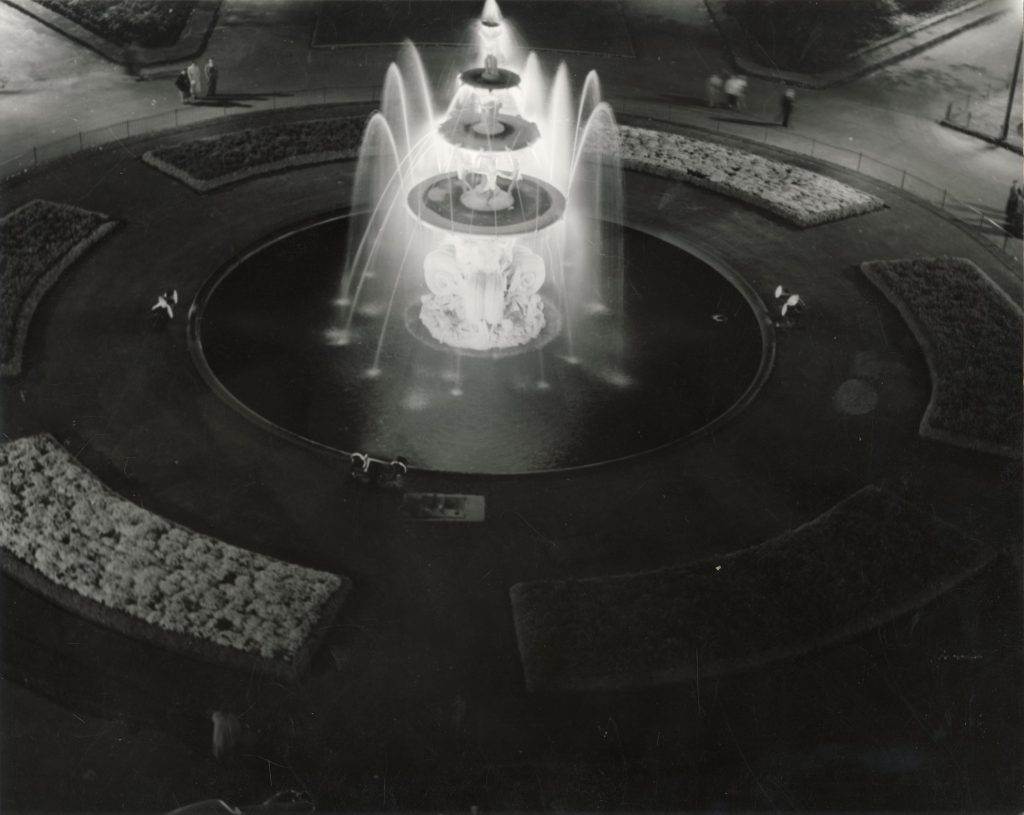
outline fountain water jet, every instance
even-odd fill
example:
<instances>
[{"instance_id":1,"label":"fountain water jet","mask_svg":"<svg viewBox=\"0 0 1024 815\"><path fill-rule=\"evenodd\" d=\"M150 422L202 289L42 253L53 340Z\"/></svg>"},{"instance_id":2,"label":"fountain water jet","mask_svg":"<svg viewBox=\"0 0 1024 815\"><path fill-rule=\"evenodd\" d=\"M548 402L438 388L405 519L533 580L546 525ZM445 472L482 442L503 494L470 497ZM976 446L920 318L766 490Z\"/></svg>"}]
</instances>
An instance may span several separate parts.
<instances>
[{"instance_id":1,"label":"fountain water jet","mask_svg":"<svg viewBox=\"0 0 1024 815\"><path fill-rule=\"evenodd\" d=\"M600 100L600 83L593 71L587 75L578 105L573 104L568 68L562 63L549 84L534 53L517 61L518 37L494 0L486 0L481 19L473 25L479 40L479 65L465 69L443 115L438 115L419 53L408 41L386 73L380 113L370 118L360 153L353 196L354 212L338 302L346 313L334 341L378 331L372 369L379 370L393 309L403 310L409 330L429 345L461 354L498 356L538 348L561 335L567 348L561 356L592 363L601 370L620 367L623 336L614 317L622 311L621 203L616 126L611 108ZM595 323L597 333L577 348L582 323ZM375 309L364 308L363 300L386 305L374 330Z\"/></svg>"}]
</instances>

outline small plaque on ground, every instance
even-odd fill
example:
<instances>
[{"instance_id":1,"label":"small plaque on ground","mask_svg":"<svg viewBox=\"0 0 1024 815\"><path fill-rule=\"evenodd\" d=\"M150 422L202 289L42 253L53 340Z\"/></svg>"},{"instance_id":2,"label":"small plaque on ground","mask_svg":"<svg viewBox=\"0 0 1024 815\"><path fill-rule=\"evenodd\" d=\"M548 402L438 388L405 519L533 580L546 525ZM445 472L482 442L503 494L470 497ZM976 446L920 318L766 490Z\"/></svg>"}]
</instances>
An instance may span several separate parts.
<instances>
[{"instance_id":1,"label":"small plaque on ground","mask_svg":"<svg viewBox=\"0 0 1024 815\"><path fill-rule=\"evenodd\" d=\"M403 498L402 511L412 519L426 521L469 522L482 522L485 518L485 498L481 495L426 493L406 493Z\"/></svg>"}]
</instances>

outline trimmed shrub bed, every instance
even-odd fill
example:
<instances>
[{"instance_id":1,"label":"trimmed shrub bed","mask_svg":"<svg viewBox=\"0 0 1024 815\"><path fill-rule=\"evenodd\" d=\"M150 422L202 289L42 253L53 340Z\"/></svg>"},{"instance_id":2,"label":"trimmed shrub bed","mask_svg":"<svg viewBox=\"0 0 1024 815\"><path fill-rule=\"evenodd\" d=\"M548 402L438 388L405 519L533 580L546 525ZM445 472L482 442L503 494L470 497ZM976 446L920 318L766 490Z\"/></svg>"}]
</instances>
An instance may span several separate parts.
<instances>
[{"instance_id":1,"label":"trimmed shrub bed","mask_svg":"<svg viewBox=\"0 0 1024 815\"><path fill-rule=\"evenodd\" d=\"M108 216L69 205L35 199L0 220L0 374L12 376L21 372L23 347L29 324L36 307L46 292L72 263L117 226Z\"/></svg>"},{"instance_id":2,"label":"trimmed shrub bed","mask_svg":"<svg viewBox=\"0 0 1024 815\"><path fill-rule=\"evenodd\" d=\"M319 625L332 616L351 587L347 578L271 559L181 528L111 493L48 435L20 439L0 447L0 563L8 574L70 609L100 623L186 653L247 668L255 662L271 672L290 676L308 660Z\"/></svg>"},{"instance_id":3,"label":"trimmed shrub bed","mask_svg":"<svg viewBox=\"0 0 1024 815\"><path fill-rule=\"evenodd\" d=\"M720 675L799 653L859 633L925 603L982 568L995 553L932 516L870 485L854 494L818 518L761 545L714 560L646 573L597 578L517 584L511 590L516 630L527 686L530 690L571 691L646 687L696 678L698 651L700 676Z\"/></svg>"},{"instance_id":4,"label":"trimmed shrub bed","mask_svg":"<svg viewBox=\"0 0 1024 815\"><path fill-rule=\"evenodd\" d=\"M807 227L884 208L882 200L822 175L733 148L678 135L621 125L619 144L623 167L691 183L734 197L777 214L795 225ZM202 193L247 178L297 166L357 158L367 117L359 116L271 125L188 142L148 152L142 158L149 164Z\"/></svg>"},{"instance_id":5,"label":"trimmed shrub bed","mask_svg":"<svg viewBox=\"0 0 1024 815\"><path fill-rule=\"evenodd\" d=\"M250 177L288 168L357 157L366 121L365 115L277 124L201 139L147 152L143 157L144 161L198 191L206 191Z\"/></svg>"},{"instance_id":6,"label":"trimmed shrub bed","mask_svg":"<svg viewBox=\"0 0 1024 815\"><path fill-rule=\"evenodd\" d=\"M880 199L823 175L754 154L717 144L680 135L622 125L620 131L622 163L624 167L686 182L734 197L771 212L798 226L808 227L873 211L886 206Z\"/></svg>"},{"instance_id":7,"label":"trimmed shrub bed","mask_svg":"<svg viewBox=\"0 0 1024 815\"><path fill-rule=\"evenodd\" d=\"M41 4L67 17L87 29L111 42L126 46L135 43L144 48L156 48L170 46L177 43L196 4L196 0L83 0L36 0Z\"/></svg>"},{"instance_id":8,"label":"trimmed shrub bed","mask_svg":"<svg viewBox=\"0 0 1024 815\"><path fill-rule=\"evenodd\" d=\"M1024 400L1022 381L1022 349L1024 342L1021 310L970 260L952 257L938 257L866 262L860 268L900 312L922 347L932 378L932 396L919 428L922 436L976 450L1015 457L1022 455L1022 407Z\"/></svg>"}]
</instances>

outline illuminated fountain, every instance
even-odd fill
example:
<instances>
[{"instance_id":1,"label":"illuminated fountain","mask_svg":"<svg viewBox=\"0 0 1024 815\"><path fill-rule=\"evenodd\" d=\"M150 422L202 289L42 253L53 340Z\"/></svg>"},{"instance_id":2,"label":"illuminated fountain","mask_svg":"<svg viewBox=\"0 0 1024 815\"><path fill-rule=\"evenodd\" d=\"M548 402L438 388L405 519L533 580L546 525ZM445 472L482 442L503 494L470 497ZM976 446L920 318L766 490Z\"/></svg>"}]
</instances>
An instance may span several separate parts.
<instances>
[{"instance_id":1,"label":"illuminated fountain","mask_svg":"<svg viewBox=\"0 0 1024 815\"><path fill-rule=\"evenodd\" d=\"M418 51L407 43L386 72L380 110L369 118L353 176L347 165L338 182L352 184L352 207L273 238L212 278L198 298L194 349L211 382L248 417L328 449L363 453L388 461L402 455L413 468L466 473L523 473L606 463L702 433L748 400L771 367L760 300L733 276L686 250L682 229L666 229L660 181L631 177L637 196L624 225L616 122L591 71L574 102L566 65L547 75L536 56L521 49L515 30L490 2L472 29L480 48L436 87L444 106L436 106Z\"/></svg>"},{"instance_id":2,"label":"illuminated fountain","mask_svg":"<svg viewBox=\"0 0 1024 815\"><path fill-rule=\"evenodd\" d=\"M370 375L380 374L397 312L408 331L428 345L462 355L499 357L536 349L562 336L561 358L572 363L599 358L604 369L621 350L621 338L614 318L622 309L621 207L617 128L610 107L601 101L597 74L588 74L578 105L573 106L566 65L560 66L552 83L547 83L533 52L516 66L517 37L492 0L474 27L479 41L478 64L460 72L445 113L438 115L418 51L408 42L386 73L381 109L368 122L359 158L353 194L354 208L339 301L344 310L331 339L339 345L377 341ZM578 337L582 323L603 316L598 342Z\"/></svg>"}]
</instances>

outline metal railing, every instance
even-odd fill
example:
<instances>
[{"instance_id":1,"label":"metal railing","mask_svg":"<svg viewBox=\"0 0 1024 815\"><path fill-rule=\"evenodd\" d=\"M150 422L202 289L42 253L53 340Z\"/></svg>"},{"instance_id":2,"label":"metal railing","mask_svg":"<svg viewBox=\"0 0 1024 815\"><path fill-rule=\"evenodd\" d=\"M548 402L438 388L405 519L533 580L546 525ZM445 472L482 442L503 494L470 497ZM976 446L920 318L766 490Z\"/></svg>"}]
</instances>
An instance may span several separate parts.
<instances>
[{"instance_id":1,"label":"metal railing","mask_svg":"<svg viewBox=\"0 0 1024 815\"><path fill-rule=\"evenodd\" d=\"M235 115L291 108L307 107L320 104L374 103L379 101L380 87L359 85L313 88L287 92L225 94L198 104L187 104L161 112L75 133L62 138L33 147L0 163L0 178L5 180L13 176L51 161L88 149L133 137L170 129L202 123Z\"/></svg>"},{"instance_id":2,"label":"metal railing","mask_svg":"<svg viewBox=\"0 0 1024 815\"><path fill-rule=\"evenodd\" d=\"M748 122L708 119L706 110L654 102L625 99L613 99L612 104L617 113L642 118L650 118L703 129L813 157L862 174L895 187L931 204L979 233L1011 258L1019 262L1023 254L1021 240L1008 231L1005 224L977 205L964 200L948 190L916 175L906 169L881 160L864 152L832 144L814 137L804 136L783 128L761 124L752 119Z\"/></svg>"},{"instance_id":3,"label":"metal railing","mask_svg":"<svg viewBox=\"0 0 1024 815\"><path fill-rule=\"evenodd\" d=\"M865 175L895 187L935 206L978 232L1018 262L1022 255L1021 241L988 213L939 186L896 166L859 151L756 122L733 122L717 118L709 121L706 110L667 103L613 96L608 100L620 115L659 120L703 129L813 157ZM294 91L226 95L202 104L186 105L159 113L80 132L35 147L0 163L0 178L5 179L59 158L102 145L156 132L210 121L237 114L332 104L373 104L379 102L380 86L357 85L313 88Z\"/></svg>"}]
</instances>

